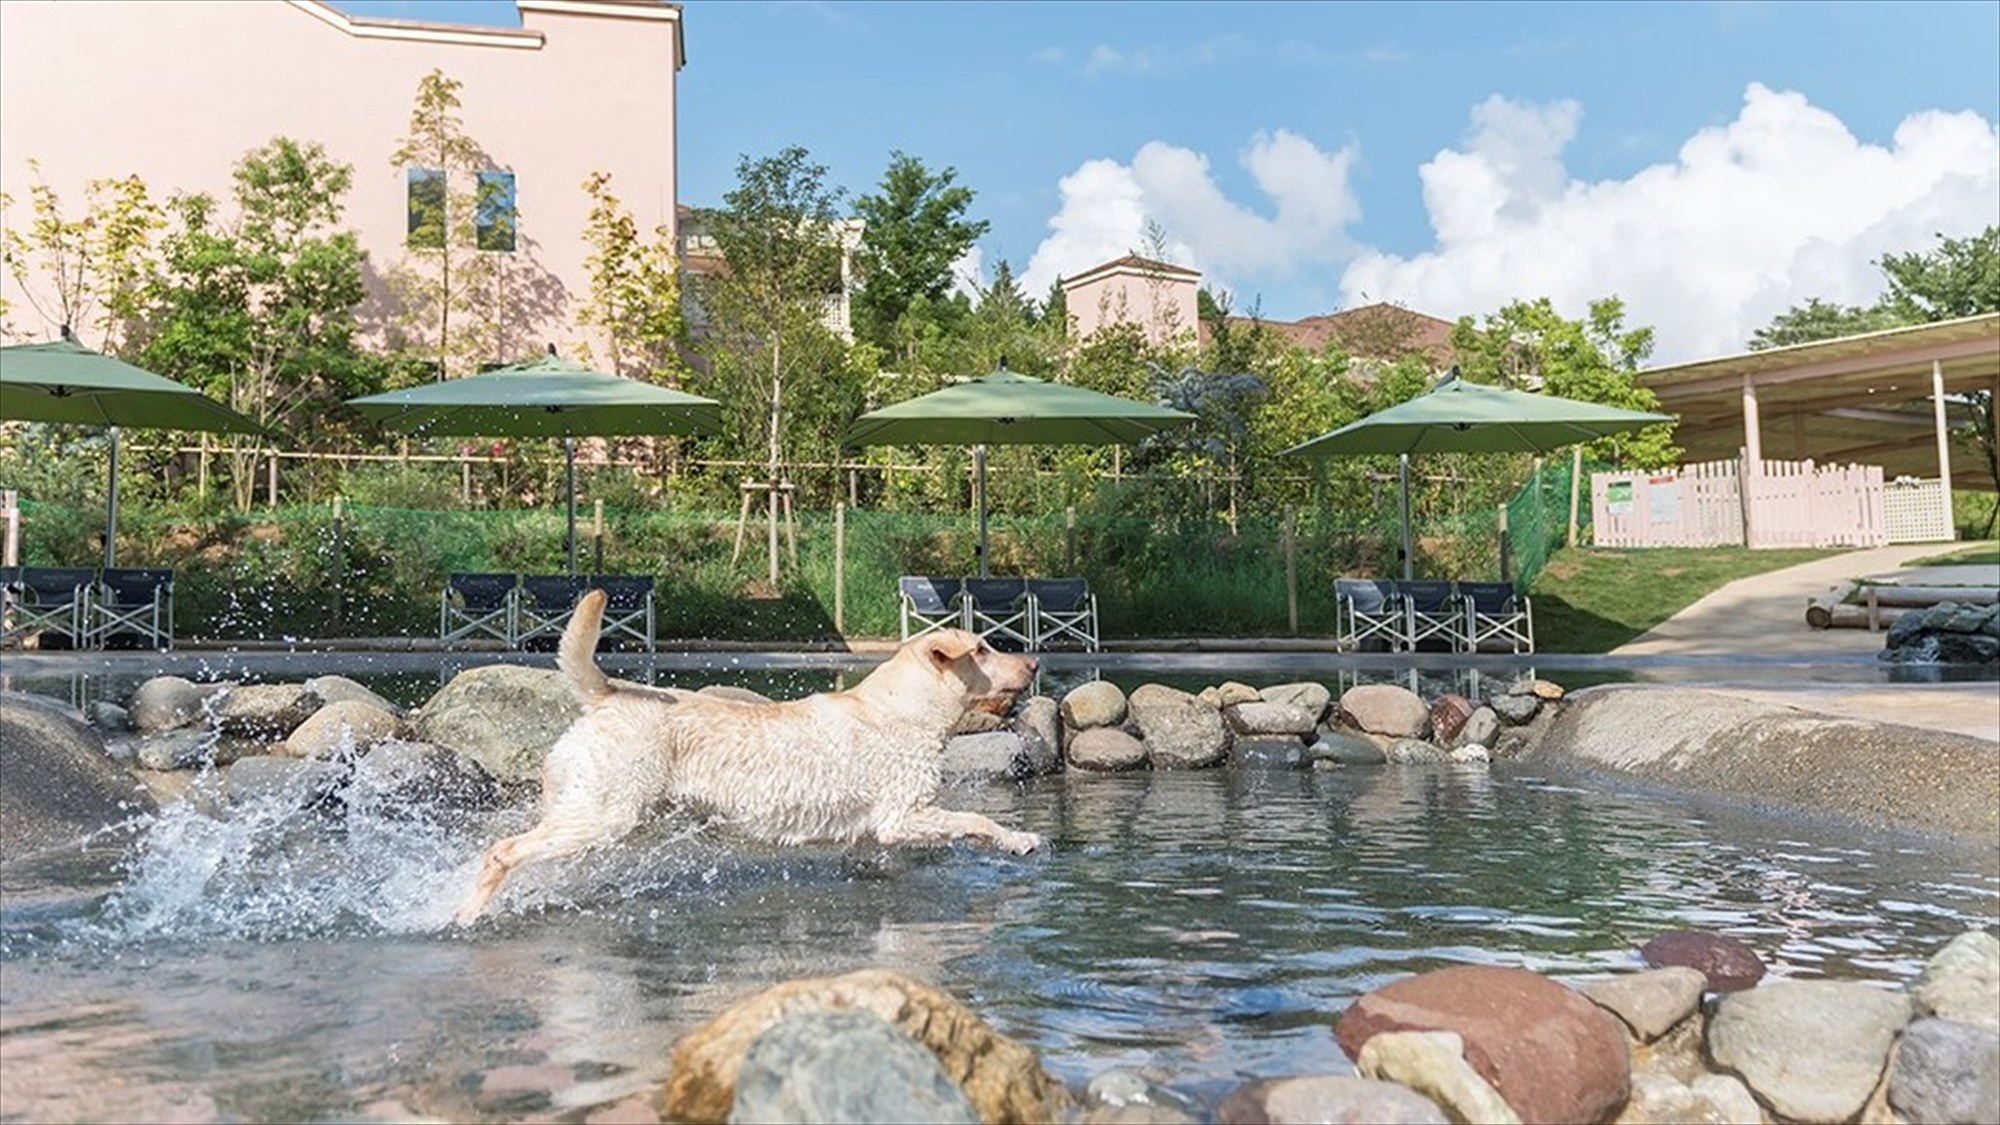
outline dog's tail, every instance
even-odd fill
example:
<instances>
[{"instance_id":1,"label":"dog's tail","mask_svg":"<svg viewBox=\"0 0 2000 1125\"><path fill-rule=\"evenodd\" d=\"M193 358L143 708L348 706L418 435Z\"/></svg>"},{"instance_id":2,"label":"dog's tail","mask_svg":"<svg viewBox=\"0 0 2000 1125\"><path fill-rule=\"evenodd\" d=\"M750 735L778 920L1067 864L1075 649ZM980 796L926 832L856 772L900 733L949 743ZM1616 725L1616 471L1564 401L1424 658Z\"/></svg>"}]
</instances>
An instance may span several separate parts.
<instances>
[{"instance_id":1,"label":"dog's tail","mask_svg":"<svg viewBox=\"0 0 2000 1125\"><path fill-rule=\"evenodd\" d=\"M595 663L594 655L607 596L602 589L592 589L579 599L561 639L558 655L558 667L567 677L579 700L587 705L611 694L610 681Z\"/></svg>"}]
</instances>

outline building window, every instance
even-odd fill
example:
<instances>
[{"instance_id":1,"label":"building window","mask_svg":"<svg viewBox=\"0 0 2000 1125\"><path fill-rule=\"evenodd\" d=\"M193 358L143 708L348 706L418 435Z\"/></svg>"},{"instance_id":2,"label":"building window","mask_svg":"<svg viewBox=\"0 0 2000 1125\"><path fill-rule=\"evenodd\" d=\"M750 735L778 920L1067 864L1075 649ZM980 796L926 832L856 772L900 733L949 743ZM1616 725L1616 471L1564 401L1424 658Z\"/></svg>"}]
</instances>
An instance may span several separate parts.
<instances>
[{"instance_id":1,"label":"building window","mask_svg":"<svg viewBox=\"0 0 2000 1125\"><path fill-rule=\"evenodd\" d=\"M484 251L513 252L516 248L515 176L511 173L500 171L483 171L478 174L477 197L475 207L476 247Z\"/></svg>"},{"instance_id":2,"label":"building window","mask_svg":"<svg viewBox=\"0 0 2000 1125\"><path fill-rule=\"evenodd\" d=\"M414 249L439 249L444 247L447 211L447 193L445 172L437 169L409 168L407 174L407 245Z\"/></svg>"}]
</instances>

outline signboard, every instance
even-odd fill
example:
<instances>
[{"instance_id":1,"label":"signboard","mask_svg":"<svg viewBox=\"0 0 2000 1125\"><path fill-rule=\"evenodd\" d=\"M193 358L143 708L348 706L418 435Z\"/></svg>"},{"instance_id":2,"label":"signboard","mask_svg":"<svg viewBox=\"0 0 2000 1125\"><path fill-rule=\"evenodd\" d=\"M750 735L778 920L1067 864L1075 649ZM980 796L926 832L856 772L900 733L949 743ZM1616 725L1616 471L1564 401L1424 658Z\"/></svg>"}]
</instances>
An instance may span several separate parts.
<instances>
[{"instance_id":1,"label":"signboard","mask_svg":"<svg viewBox=\"0 0 2000 1125\"><path fill-rule=\"evenodd\" d=\"M1633 483L1629 481L1614 481L1607 484L1607 501L1608 511L1614 515L1629 515L1633 508Z\"/></svg>"},{"instance_id":2,"label":"signboard","mask_svg":"<svg viewBox=\"0 0 2000 1125\"><path fill-rule=\"evenodd\" d=\"M1655 476L1648 480L1648 492L1649 522L1656 524L1678 524L1680 520L1678 510L1678 479L1674 476Z\"/></svg>"}]
</instances>

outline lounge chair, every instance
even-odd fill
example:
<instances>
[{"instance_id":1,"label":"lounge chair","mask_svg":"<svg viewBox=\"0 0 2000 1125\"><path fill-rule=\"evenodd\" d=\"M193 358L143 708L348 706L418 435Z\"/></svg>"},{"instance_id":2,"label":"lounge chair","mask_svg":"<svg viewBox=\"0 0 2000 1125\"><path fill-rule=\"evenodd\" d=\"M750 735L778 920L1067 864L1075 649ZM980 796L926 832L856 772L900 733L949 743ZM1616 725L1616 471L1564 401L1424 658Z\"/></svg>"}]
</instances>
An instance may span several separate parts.
<instances>
[{"instance_id":1,"label":"lounge chair","mask_svg":"<svg viewBox=\"0 0 2000 1125\"><path fill-rule=\"evenodd\" d=\"M604 590L607 596L599 647L618 643L622 637L643 645L647 652L656 652L655 603L655 579L650 576L620 576L600 575L591 577L589 586Z\"/></svg>"},{"instance_id":2,"label":"lounge chair","mask_svg":"<svg viewBox=\"0 0 2000 1125\"><path fill-rule=\"evenodd\" d=\"M587 580L581 576L561 575L524 575L516 595L514 645L525 649L531 642L553 648L566 627L578 600L588 587Z\"/></svg>"},{"instance_id":3,"label":"lounge chair","mask_svg":"<svg viewBox=\"0 0 2000 1125\"><path fill-rule=\"evenodd\" d=\"M515 591L520 580L512 573L456 572L449 575L441 600L439 640L445 647L475 636L492 637L511 647L515 642Z\"/></svg>"},{"instance_id":4,"label":"lounge chair","mask_svg":"<svg viewBox=\"0 0 2000 1125\"><path fill-rule=\"evenodd\" d=\"M1465 651L1534 652L1533 624L1529 598L1516 592L1513 584L1504 582L1459 582L1457 587L1464 616Z\"/></svg>"},{"instance_id":5,"label":"lounge chair","mask_svg":"<svg viewBox=\"0 0 2000 1125\"><path fill-rule=\"evenodd\" d=\"M1336 612L1336 638L1341 648L1350 651L1389 651L1402 646L1405 629L1404 613L1396 597L1393 583L1385 580L1340 578L1335 580Z\"/></svg>"},{"instance_id":6,"label":"lounge chair","mask_svg":"<svg viewBox=\"0 0 2000 1125\"><path fill-rule=\"evenodd\" d=\"M172 648L174 570L167 568L106 568L99 576L95 594L87 609L88 642L92 647L105 648L116 637L135 637L147 646L164 651Z\"/></svg>"},{"instance_id":7,"label":"lounge chair","mask_svg":"<svg viewBox=\"0 0 2000 1125\"><path fill-rule=\"evenodd\" d=\"M92 568L58 567L20 567L17 572L14 604L15 632L22 635L40 632L58 634L72 646L81 647L88 643L90 590L96 573Z\"/></svg>"},{"instance_id":8,"label":"lounge chair","mask_svg":"<svg viewBox=\"0 0 2000 1125\"><path fill-rule=\"evenodd\" d=\"M937 629L962 627L963 613L958 603L964 589L964 580L956 577L916 576L904 575L899 580L901 638L904 642Z\"/></svg>"},{"instance_id":9,"label":"lounge chair","mask_svg":"<svg viewBox=\"0 0 2000 1125\"><path fill-rule=\"evenodd\" d=\"M1025 578L967 578L961 602L964 628L985 638L999 649L1028 649L1032 644L1031 607Z\"/></svg>"},{"instance_id":10,"label":"lounge chair","mask_svg":"<svg viewBox=\"0 0 2000 1125\"><path fill-rule=\"evenodd\" d=\"M1081 644L1086 651L1097 652L1100 646L1096 597L1089 591L1087 580L1083 578L1029 579L1027 584L1030 612L1031 650L1041 651L1056 643L1071 641Z\"/></svg>"},{"instance_id":11,"label":"lounge chair","mask_svg":"<svg viewBox=\"0 0 2000 1125\"><path fill-rule=\"evenodd\" d=\"M1459 605L1454 583L1447 580L1397 581L1393 586L1404 615L1404 646L1414 652L1429 643L1434 651L1440 642L1446 651L1460 652L1464 646L1465 620Z\"/></svg>"}]
</instances>

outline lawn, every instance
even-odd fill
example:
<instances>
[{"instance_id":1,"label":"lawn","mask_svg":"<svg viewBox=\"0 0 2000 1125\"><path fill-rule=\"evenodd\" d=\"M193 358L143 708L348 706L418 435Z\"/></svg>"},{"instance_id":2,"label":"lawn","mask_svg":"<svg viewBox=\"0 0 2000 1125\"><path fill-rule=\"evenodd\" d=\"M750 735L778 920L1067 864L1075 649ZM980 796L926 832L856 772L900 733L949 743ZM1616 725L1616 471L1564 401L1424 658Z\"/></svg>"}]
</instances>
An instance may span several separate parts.
<instances>
[{"instance_id":1,"label":"lawn","mask_svg":"<svg viewBox=\"0 0 2000 1125\"><path fill-rule=\"evenodd\" d=\"M1537 650L1547 653L1605 653L1635 638L1707 594L1733 580L1823 558L1840 552L1820 550L1750 550L1742 548L1670 548L1618 551L1572 547L1555 553L1531 589Z\"/></svg>"},{"instance_id":2,"label":"lawn","mask_svg":"<svg viewBox=\"0 0 2000 1125\"><path fill-rule=\"evenodd\" d=\"M1980 542L1971 544L1937 555L1915 560L1910 565L1919 566L1975 565L1982 564L1992 565L2000 564L2000 542Z\"/></svg>"}]
</instances>

